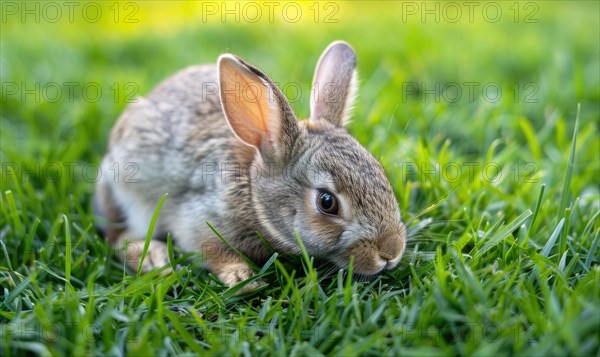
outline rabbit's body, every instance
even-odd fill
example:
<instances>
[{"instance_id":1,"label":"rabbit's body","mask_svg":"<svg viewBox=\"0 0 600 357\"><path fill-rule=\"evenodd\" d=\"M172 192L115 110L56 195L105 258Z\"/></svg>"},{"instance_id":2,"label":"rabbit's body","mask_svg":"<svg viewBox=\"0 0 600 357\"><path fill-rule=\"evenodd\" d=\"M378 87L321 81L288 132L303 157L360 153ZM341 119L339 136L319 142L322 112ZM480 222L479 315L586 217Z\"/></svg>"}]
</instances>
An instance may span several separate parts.
<instances>
[{"instance_id":1,"label":"rabbit's body","mask_svg":"<svg viewBox=\"0 0 600 357\"><path fill-rule=\"evenodd\" d=\"M102 164L102 172L113 172L116 163L121 171L121 176L105 175L99 187L99 202L111 200L127 227L126 234L109 237L114 243L124 244L119 238L127 238L131 241L145 237L157 204L164 194L168 193L154 230L154 237L162 237L170 231L178 246L188 251L207 249L224 249L213 232L205 222L209 222L234 244L241 246L243 252L258 261L268 258L269 251L261 244L256 244L256 234L250 227L259 228L249 200L248 188L241 167L248 167L254 158L255 150L238 140L231 130L224 116L219 97L217 68L214 64L187 67L161 83L145 98L141 98L126 109L113 129L108 152ZM159 262L147 261L147 269L165 262L166 254L159 254ZM132 265L138 264L134 252L129 252ZM229 204L225 197L231 197L233 204ZM242 244L247 240L254 244ZM230 172L221 170L230 168Z\"/></svg>"},{"instance_id":2,"label":"rabbit's body","mask_svg":"<svg viewBox=\"0 0 600 357\"><path fill-rule=\"evenodd\" d=\"M297 229L309 253L345 266L351 256L355 256L355 271L371 274L396 265L404 250L405 236L394 194L380 165L343 127L351 101L355 59L352 50L344 43L336 43L323 55L315 76L315 84L319 87L317 79L328 80L339 93L321 85L323 98L312 92L311 119L298 122L281 91L263 73L236 57L223 55L218 66L209 65L189 67L167 79L146 97L129 106L113 128L108 151L102 163L103 172L121 168L138 169L134 176L103 175L97 190L98 209L109 221L107 236L112 245L120 247L126 239L132 243L127 252L128 263L137 267L144 238L156 206L162 196L168 193L155 228L155 235L171 233L177 245L187 250L204 251L208 267L228 285L233 285L253 274L236 250L259 264L268 258L271 253L255 232L261 233L272 248L281 252L295 254L301 252L294 236ZM153 241L144 264L145 270L168 263L166 245ZM223 243L205 222L209 222L234 248ZM342 71L340 78L328 75L326 71ZM332 95L335 101L325 101L325 94Z\"/></svg>"},{"instance_id":3,"label":"rabbit's body","mask_svg":"<svg viewBox=\"0 0 600 357\"><path fill-rule=\"evenodd\" d=\"M159 236L170 231L184 249L197 249L193 241L184 239L193 231L194 235L205 233L209 235L210 229L204 222L208 221L218 226L224 218L221 212L230 212L225 209L225 200L221 199L229 187L222 182L220 173L211 173L214 163L234 162L234 150L247 152L250 160L253 154L246 145L237 140L225 120L217 92L203 96L203 83L212 84L216 91L218 81L216 66L192 66L167 79L145 98L140 99L125 111L113 129L108 153L103 164L106 173L114 162L138 171L129 177L123 176L111 184L115 201L121 207L127 207L127 226L133 236L144 237L147 231L148 224L161 197L168 193L155 230ZM190 202L194 202L194 207L188 207ZM194 219L188 222L188 216Z\"/></svg>"}]
</instances>

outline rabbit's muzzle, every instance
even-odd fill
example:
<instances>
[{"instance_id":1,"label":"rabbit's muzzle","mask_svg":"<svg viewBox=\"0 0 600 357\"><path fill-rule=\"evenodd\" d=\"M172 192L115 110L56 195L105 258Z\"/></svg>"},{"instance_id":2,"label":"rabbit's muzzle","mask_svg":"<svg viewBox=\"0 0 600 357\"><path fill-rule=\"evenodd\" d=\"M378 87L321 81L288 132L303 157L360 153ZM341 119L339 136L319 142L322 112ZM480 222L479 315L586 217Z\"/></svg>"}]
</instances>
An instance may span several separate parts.
<instances>
[{"instance_id":1,"label":"rabbit's muzzle","mask_svg":"<svg viewBox=\"0 0 600 357\"><path fill-rule=\"evenodd\" d=\"M401 224L398 230L380 236L375 239L363 239L359 240L350 246L343 255L347 260L354 256L354 271L359 274L368 275L374 275L379 273L385 269L389 270L395 268L401 259L405 249L406 243L406 235L404 226Z\"/></svg>"}]
</instances>

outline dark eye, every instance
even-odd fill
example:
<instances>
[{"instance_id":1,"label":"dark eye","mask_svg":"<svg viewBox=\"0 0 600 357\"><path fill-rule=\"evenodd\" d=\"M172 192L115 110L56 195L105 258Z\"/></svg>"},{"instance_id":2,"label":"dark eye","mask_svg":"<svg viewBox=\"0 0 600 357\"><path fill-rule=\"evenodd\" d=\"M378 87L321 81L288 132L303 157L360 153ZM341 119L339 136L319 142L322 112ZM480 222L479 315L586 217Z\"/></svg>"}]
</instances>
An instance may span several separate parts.
<instances>
[{"instance_id":1,"label":"dark eye","mask_svg":"<svg viewBox=\"0 0 600 357\"><path fill-rule=\"evenodd\" d=\"M338 200L334 195L326 191L319 190L317 197L317 205L320 211L325 214L333 215L337 215L339 210Z\"/></svg>"}]
</instances>

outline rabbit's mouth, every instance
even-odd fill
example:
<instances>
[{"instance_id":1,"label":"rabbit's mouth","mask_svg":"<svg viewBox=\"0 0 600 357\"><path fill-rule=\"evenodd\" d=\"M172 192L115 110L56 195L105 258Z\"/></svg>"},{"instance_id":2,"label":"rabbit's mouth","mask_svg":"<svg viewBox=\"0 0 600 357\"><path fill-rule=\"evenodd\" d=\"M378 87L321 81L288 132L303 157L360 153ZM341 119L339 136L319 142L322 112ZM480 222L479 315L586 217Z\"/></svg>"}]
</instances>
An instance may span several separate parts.
<instances>
[{"instance_id":1,"label":"rabbit's mouth","mask_svg":"<svg viewBox=\"0 0 600 357\"><path fill-rule=\"evenodd\" d=\"M391 260L388 260L381 257L378 257L375 262L371 262L370 264L364 264L366 269L362 269L359 265L355 270L355 272L362 275L373 276L377 275L381 273L385 270L391 270L395 268L402 257L399 256Z\"/></svg>"},{"instance_id":2,"label":"rabbit's mouth","mask_svg":"<svg viewBox=\"0 0 600 357\"><path fill-rule=\"evenodd\" d=\"M332 259L329 259L341 269L348 269L350 264L350 258L353 261L352 266L353 273L360 276L371 277L377 276L386 270L391 270L396 268L402 257L401 254L392 259L386 259L380 256L374 257L364 257L351 256L351 258L344 256Z\"/></svg>"},{"instance_id":3,"label":"rabbit's mouth","mask_svg":"<svg viewBox=\"0 0 600 357\"><path fill-rule=\"evenodd\" d=\"M354 272L364 275L376 275L385 270L391 270L397 267L403 255L405 248L405 239L401 236L395 236L384 239L380 239L376 241L368 240L361 240L354 243L337 259L336 263L341 267L347 267L350 263L351 259L353 262L353 268ZM384 243L388 242L388 244L381 244Z\"/></svg>"},{"instance_id":4,"label":"rabbit's mouth","mask_svg":"<svg viewBox=\"0 0 600 357\"><path fill-rule=\"evenodd\" d=\"M384 270L392 270L396 268L402 257L402 255L398 255L398 256L390 260L386 260L386 264L384 268Z\"/></svg>"}]
</instances>

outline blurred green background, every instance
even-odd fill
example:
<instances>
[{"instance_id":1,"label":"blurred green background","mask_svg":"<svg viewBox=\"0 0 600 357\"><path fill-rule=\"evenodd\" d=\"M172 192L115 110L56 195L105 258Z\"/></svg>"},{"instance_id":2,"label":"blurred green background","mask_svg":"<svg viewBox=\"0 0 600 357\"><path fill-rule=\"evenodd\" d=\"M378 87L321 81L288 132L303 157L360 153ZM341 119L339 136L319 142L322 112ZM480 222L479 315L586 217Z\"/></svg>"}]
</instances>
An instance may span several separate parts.
<instances>
[{"instance_id":1,"label":"blurred green background","mask_svg":"<svg viewBox=\"0 0 600 357\"><path fill-rule=\"evenodd\" d=\"M106 330L138 336L118 318L144 316L145 334L137 347L150 355L166 348L161 341L174 325L156 324L153 310L142 303L158 280L139 286L132 296L116 296L127 282L104 256L108 248L96 238L89 206L98 164L105 151L111 127L129 101L148 93L160 81L189 64L214 63L219 54L231 51L263 69L285 90L300 118L308 116L309 89L314 67L324 47L338 38L350 43L357 53L360 89L349 131L383 162L413 236L402 268L382 277L383 287L346 287L344 292L359 299L339 301L347 318L336 328L347 336L333 335L331 342L317 348L322 352L388 351L429 354L510 353L589 354L598 350L598 301L600 146L600 1L512 1L490 2L353 1L291 2L152 1L26 2L2 1L0 42L2 201L0 238L8 247L12 269L0 263L0 282L11 289L0 293L7 306L24 306L0 314L1 324L19 316L26 327L37 321L69 321L83 305L90 309L85 318L95 322L100 313L86 297L86 284L98 296L110 295L106 312L120 299L130 299L115 321L103 319ZM220 322L232 332L252 323L261 324L269 303L257 298L246 305L226 294L213 282L197 279L185 294L195 309L209 315L218 311ZM80 258L72 275L81 281L68 309L56 304L54 292L64 276L64 254L55 251L35 262L22 255L24 236L41 246L50 242L64 245L63 214L67 215L79 240L74 250ZM308 302L301 314L286 315L277 326L293 335L293 326L317 331L338 318L335 289L321 290L312 307L301 279L293 286L294 297ZM504 334L494 339L465 341L458 335L423 336L418 329L487 320L531 337L527 342ZM102 343L96 335L92 341L65 338L52 347L55 354L78 352L94 354ZM401 346L394 345L397 323L419 320ZM216 336L209 344L225 349L244 348L244 339ZM457 180L448 180L435 166L456 163L464 170ZM581 108L573 169L569 174L569 156L579 103ZM502 177L495 181L481 168L490 162L502 168ZM385 315L371 326L366 319L380 303ZM257 345L289 353L290 340L282 347L261 339ZM103 332L104 352L116 347L112 332ZM279 296L283 290L275 283L258 296ZM176 312L188 303L166 297L165 303ZM179 351L189 351L189 341L173 337ZM35 289L26 285L33 272L39 275ZM466 173L467 164L477 164L472 179ZM188 331L197 329L195 321L186 319ZM534 220L521 215L535 210ZM484 258L470 259L484 250ZM424 344L433 349L414 350ZM486 241L496 236L493 247Z\"/></svg>"},{"instance_id":2,"label":"blurred green background","mask_svg":"<svg viewBox=\"0 0 600 357\"><path fill-rule=\"evenodd\" d=\"M85 200L93 188L94 166L82 173L86 165L98 163L106 147L109 130L127 102L147 93L160 81L187 65L214 62L220 53L233 52L258 65L286 90L299 117L307 117L311 75L321 51L333 40L344 39L354 47L359 58L360 90L350 131L384 163L394 182L407 183L407 163L431 164L422 154L449 144L451 151L436 162L478 162L482 168L491 147L506 159L494 158L514 180L502 180L502 188L535 199L541 179L550 186L561 182L577 107L581 103L582 138L579 145L590 149L581 151L575 170L583 179L573 181L573 192L587 191L596 199L599 170L597 123L600 116L599 9L597 1L567 2L402 2L398 1L298 2L210 2L154 1L120 2L3 2L1 71L2 89L2 162L15 163L20 181L32 179L42 186L52 177L63 176L57 183ZM397 186L404 210L417 211L429 203L408 187ZM70 172L63 166L53 173L54 163L73 162L81 165L72 172L77 183L65 178ZM519 176L533 173L535 186ZM429 186L427 178L419 174L415 180ZM3 184L11 183L4 165Z\"/></svg>"},{"instance_id":3,"label":"blurred green background","mask_svg":"<svg viewBox=\"0 0 600 357\"><path fill-rule=\"evenodd\" d=\"M307 117L309 88L314 66L323 48L336 38L348 41L355 49L359 58L360 93L350 131L387 163L414 159L418 140L451 140L453 149L469 158L480 158L497 138L514 149L527 140L523 125L537 133L548 131L530 150L519 151L519 158L529 162L560 156L568 146L578 102L582 105L582 125L598 120L600 96L598 30L598 2L482 2L468 3L372 1L324 2L208 2L156 1L104 2L4 2L2 17L2 162L40 162L63 161L97 162L104 151L110 127L129 100L148 93L158 82L187 65L212 62L222 52L233 52L258 65L285 88L299 117ZM598 158L592 149L580 161L579 169L598 174ZM594 139L588 144L599 147Z\"/></svg>"},{"instance_id":4,"label":"blurred green background","mask_svg":"<svg viewBox=\"0 0 600 357\"><path fill-rule=\"evenodd\" d=\"M32 154L42 141L53 144L69 142L74 136L56 137L58 133L83 125L92 136L87 138L101 149L109 127L122 109L127 94L143 95L162 79L189 64L213 62L221 52L234 52L265 69L279 83L296 82L303 90L293 105L301 118L307 115L309 86L313 68L320 53L331 40L344 39L358 52L361 87L355 118L356 125L369 131L380 122L393 118L392 125L404 129L393 133L406 136L443 134L448 137L468 140L475 150L482 150L494 138L477 135L490 125L513 132L498 111L509 101L511 110L502 114L527 116L536 130L543 126L551 112L557 111L573 120L577 101L582 103L584 119L597 117L599 95L598 2L496 2L494 6L481 2L451 6L443 2L275 2L270 5L253 2L164 2L158 1L118 2L104 1L74 4L66 2L7 2L3 4L2 41L2 82L19 83L18 94L3 88L4 125L6 137L37 138L36 143L16 150L22 155ZM463 98L450 106L444 98L435 103L435 96L406 96L405 83L418 83L431 90L449 83L462 84ZM498 103L487 103L481 93L482 86L489 83L501 85L503 92ZM94 88L97 84L103 91L94 106L83 98L84 86L90 83L90 98L95 101ZM472 103L467 99L468 82L479 83ZM59 83L63 93L52 104L44 101L56 98L51 83ZM77 82L72 100L67 95L67 83ZM22 94L37 87L42 95Z\"/></svg>"}]
</instances>

